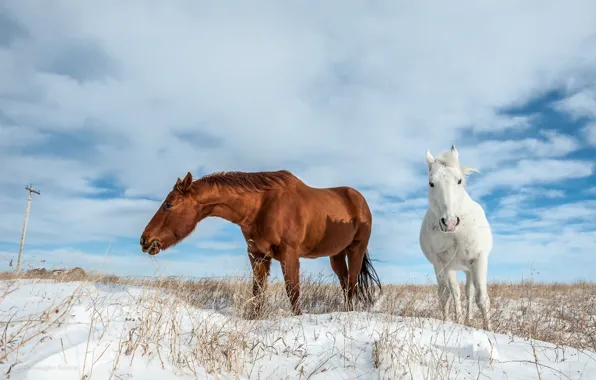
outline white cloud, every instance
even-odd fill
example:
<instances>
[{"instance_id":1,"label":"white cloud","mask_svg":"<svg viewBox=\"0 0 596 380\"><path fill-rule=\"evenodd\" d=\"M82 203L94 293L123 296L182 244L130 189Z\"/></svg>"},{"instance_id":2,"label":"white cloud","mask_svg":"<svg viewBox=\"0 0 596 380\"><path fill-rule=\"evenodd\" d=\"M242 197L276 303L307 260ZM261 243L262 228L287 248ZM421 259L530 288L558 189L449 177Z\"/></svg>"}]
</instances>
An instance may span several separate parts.
<instances>
[{"instance_id":1,"label":"white cloud","mask_svg":"<svg viewBox=\"0 0 596 380\"><path fill-rule=\"evenodd\" d=\"M51 10L53 17L42 16L35 8L15 3L10 8L21 18L36 40L14 44L18 58L12 70L37 67L50 51L68 49L72 43L62 37L70 34L95 41L117 68L95 81L80 83L62 75L29 72L25 79L53 96L39 105L13 101L7 112L35 125L43 118L45 129L81 128L81 123L90 118L103 121L96 127L129 141L127 149L103 147L103 169L116 172L119 179L135 192L161 196L175 177L204 165L204 169L278 167L305 161L310 166L325 159L324 177L336 172L339 179L364 185L409 186L376 169L361 173L365 167L375 168L384 160L408 163L424 149L429 135L433 135L433 146L444 146L454 139L457 126L482 124L493 115L496 108L520 97L533 95L545 69L563 74L569 54L585 56L584 50L572 50L593 30L585 9L550 6L537 16L533 10L502 5L491 11L475 12L462 2L465 12L457 12L450 7L429 14L423 5L410 7L403 11L360 8L354 4L347 5L334 23L323 23L311 13L285 7L271 7L263 14L255 6L232 12L218 7L181 9L173 6L143 12L130 5L95 6L84 2L75 7L63 2ZM196 130L199 124L202 131L224 139L219 149L179 141L171 134L175 130ZM436 31L415 32L422 19L445 22L445 12L455 19ZM570 28L552 34L551 22L566 14L576 20ZM519 32L505 19L493 15L508 14L525 26ZM135 16L135 33L120 33L117 25L126 26ZM549 38L550 44L535 44L532 38ZM444 38L451 41L449 51L444 50ZM466 32L468 26L478 31L472 35ZM109 27L99 19L111 19ZM373 152L362 146L377 146ZM348 158L350 165L338 165ZM322 13L336 10L323 7ZM353 180L350 173L360 173ZM42 49L41 42L51 45ZM193 41L183 44L171 41ZM471 12L475 17L462 16Z\"/></svg>"},{"instance_id":2,"label":"white cloud","mask_svg":"<svg viewBox=\"0 0 596 380\"><path fill-rule=\"evenodd\" d=\"M474 131L489 132L502 132L510 130L524 130L530 128L535 123L537 119L535 115L511 116L496 115L492 114L485 120L479 119L473 127Z\"/></svg>"},{"instance_id":3,"label":"white cloud","mask_svg":"<svg viewBox=\"0 0 596 380\"><path fill-rule=\"evenodd\" d=\"M587 142L593 146L596 146L596 123L591 123L583 128L583 132L585 136Z\"/></svg>"},{"instance_id":4,"label":"white cloud","mask_svg":"<svg viewBox=\"0 0 596 380\"><path fill-rule=\"evenodd\" d=\"M589 88L576 93L569 97L557 103L557 108L566 112L576 119L584 117L596 118L596 90Z\"/></svg>"},{"instance_id":5,"label":"white cloud","mask_svg":"<svg viewBox=\"0 0 596 380\"><path fill-rule=\"evenodd\" d=\"M235 249L239 251L239 252L243 250L245 251L247 247L243 240L239 242L240 241L227 241L207 240L205 241L200 241L196 243L196 246L201 249L220 250L231 250Z\"/></svg>"},{"instance_id":6,"label":"white cloud","mask_svg":"<svg viewBox=\"0 0 596 380\"><path fill-rule=\"evenodd\" d=\"M92 166L84 162L79 162L63 158L51 157L40 158L33 155L23 155L0 153L0 160L11 163L1 169L3 176L2 183L19 187L30 182L41 185L47 189L60 189L61 192L72 193L79 193L92 194L96 192L95 188L89 185L88 179L96 176L101 173L101 168Z\"/></svg>"},{"instance_id":7,"label":"white cloud","mask_svg":"<svg viewBox=\"0 0 596 380\"><path fill-rule=\"evenodd\" d=\"M30 216L27 229L27 242L32 244L65 243L77 243L94 241L99 242L107 242L119 237L126 237L139 238L144 228L159 206L159 202L140 199L90 199L73 197L69 199L55 197L51 194L47 195L43 193L38 196L34 196L31 206ZM6 237L8 241L19 242L26 204L26 193L23 189L21 199L0 197L0 207L3 211L3 216L0 220L0 235ZM199 225L189 242L214 235L228 222L214 218L208 218Z\"/></svg>"},{"instance_id":8,"label":"white cloud","mask_svg":"<svg viewBox=\"0 0 596 380\"><path fill-rule=\"evenodd\" d=\"M538 198L560 199L565 197L565 192L561 190L538 188L531 188L523 187L514 193L503 197L499 199L498 206L491 218L505 218L518 217L521 210L525 208L525 204Z\"/></svg>"},{"instance_id":9,"label":"white cloud","mask_svg":"<svg viewBox=\"0 0 596 380\"><path fill-rule=\"evenodd\" d=\"M551 184L562 180L588 177L593 174L594 167L594 163L589 161L548 159L538 160L525 159L519 161L516 165L493 171L483 176L474 183L470 185L470 191L475 197L479 197L488 194L493 190L498 189L518 189L531 184Z\"/></svg>"},{"instance_id":10,"label":"white cloud","mask_svg":"<svg viewBox=\"0 0 596 380\"><path fill-rule=\"evenodd\" d=\"M495 264L530 264L528 263L540 264L541 268L551 268L556 259L562 259L571 260L574 258L581 257L585 258L587 254L586 248L594 245L595 239L595 234L574 230L562 229L555 234L546 231L542 232L529 232L514 234L500 234L495 241L493 252L491 254L491 262ZM568 281L574 278L574 273L567 268L561 267L561 271L566 272L563 277ZM596 260L591 258L591 265L596 264Z\"/></svg>"},{"instance_id":11,"label":"white cloud","mask_svg":"<svg viewBox=\"0 0 596 380\"><path fill-rule=\"evenodd\" d=\"M497 169L504 164L514 162L524 158L556 158L563 157L579 149L581 145L575 137L551 131L541 131L537 137L519 139L497 140L486 140L482 141L477 144L458 148L462 163L475 167L481 170L492 169Z\"/></svg>"},{"instance_id":12,"label":"white cloud","mask_svg":"<svg viewBox=\"0 0 596 380\"><path fill-rule=\"evenodd\" d=\"M575 257L585 259L592 257L593 264L596 264L596 259L589 255L596 242L596 232L593 227L593 217L596 212L596 201L585 201L560 204L553 207L539 207L525 203L533 197L528 197L513 206L510 202L504 202L500 205L508 211L496 213L491 222L494 231L498 231L498 235L495 240L493 260L497 263L527 263L531 262L540 263L543 268L547 268L557 259L570 260ZM519 219L521 214L530 214L531 218Z\"/></svg>"},{"instance_id":13,"label":"white cloud","mask_svg":"<svg viewBox=\"0 0 596 380\"><path fill-rule=\"evenodd\" d=\"M43 134L36 130L20 128L17 126L11 126L5 121L3 122L0 118L0 146L2 149L6 149L10 147L24 147L31 144L42 142L45 138Z\"/></svg>"},{"instance_id":14,"label":"white cloud","mask_svg":"<svg viewBox=\"0 0 596 380\"><path fill-rule=\"evenodd\" d=\"M499 111L525 102L573 80L578 89L596 72L595 24L596 2L585 0L570 6L562 2L499 2L481 7L466 0L430 8L419 2L399 6L389 1L373 6L358 2L281 4L271 2L230 7L204 2L165 3L151 5L58 1L49 9L40 3L9 0L3 6L21 22L28 37L9 37L10 43L0 47L0 163L0 189L4 189L0 201L0 237L18 243L26 198L23 186L32 181L43 193L34 199L27 238L30 243L108 241L118 236L136 238L157 207L157 202L129 198L141 197L162 200L177 178L189 171L196 175L222 170L262 170L289 169L312 186L352 185L366 192L375 213L375 240L370 244L386 258L417 251L417 232L424 212L426 189L424 154L427 148L436 153L456 143L464 163L483 170L469 180L473 196L485 196L495 189L515 189L593 175L593 163L565 158L582 147L576 136L550 132L528 138L531 128L542 123L539 115L508 116ZM199 227L191 240L205 249L224 251L233 244L202 240L217 235L227 222L210 220ZM97 192L90 181L107 177L115 179L127 198L102 200L80 198ZM589 112L590 92L560 104L576 113ZM476 143L463 143L471 132L491 136ZM80 136L80 142L64 139L66 134ZM386 200L388 194L401 200Z\"/></svg>"},{"instance_id":15,"label":"white cloud","mask_svg":"<svg viewBox=\"0 0 596 380\"><path fill-rule=\"evenodd\" d=\"M142 200L128 200L120 199L98 200L79 198L65 199L55 198L50 194L46 195L42 192L41 196L36 196L32 202L27 234L27 241L33 243L46 243L98 241L107 241L114 237L133 236L139 236L144 228L143 219L149 219L158 206L157 202ZM16 242L20 236L26 203L26 194L23 195L21 202L17 203L15 199L0 199L0 203L7 217L0 220L0 227L4 236L13 236Z\"/></svg>"}]
</instances>

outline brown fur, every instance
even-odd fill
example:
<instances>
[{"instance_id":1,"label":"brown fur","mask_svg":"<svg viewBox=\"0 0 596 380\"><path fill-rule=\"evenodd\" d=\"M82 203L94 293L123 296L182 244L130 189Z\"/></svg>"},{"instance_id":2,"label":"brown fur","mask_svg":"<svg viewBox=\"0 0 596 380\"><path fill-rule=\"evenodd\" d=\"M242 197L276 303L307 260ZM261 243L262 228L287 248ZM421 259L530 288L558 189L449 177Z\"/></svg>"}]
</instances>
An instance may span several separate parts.
<instances>
[{"instance_id":1,"label":"brown fur","mask_svg":"<svg viewBox=\"0 0 596 380\"><path fill-rule=\"evenodd\" d=\"M206 217L220 217L239 226L245 239L253 272L253 293L256 299L255 315L259 315L272 259L278 260L281 265L289 297L295 314L301 314L299 302L299 258L330 257L331 266L338 277L350 309L355 294L368 303L372 302L371 281L380 287L380 283L368 256L367 248L371 233L372 215L363 195L351 187L313 188L305 184L291 173L285 170L273 172L234 172L209 174L193 182L191 173L178 180L143 232L140 243L143 251L153 255L178 243L191 234L198 223Z\"/></svg>"}]
</instances>

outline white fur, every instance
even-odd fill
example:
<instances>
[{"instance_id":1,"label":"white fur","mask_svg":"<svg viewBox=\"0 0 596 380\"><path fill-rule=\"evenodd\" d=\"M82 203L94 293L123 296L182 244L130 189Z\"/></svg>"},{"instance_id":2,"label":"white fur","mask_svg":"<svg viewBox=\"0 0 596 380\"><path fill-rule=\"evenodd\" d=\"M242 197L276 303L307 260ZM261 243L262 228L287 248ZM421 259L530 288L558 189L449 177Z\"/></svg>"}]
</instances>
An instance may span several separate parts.
<instances>
[{"instance_id":1,"label":"white fur","mask_svg":"<svg viewBox=\"0 0 596 380\"><path fill-rule=\"evenodd\" d=\"M483 208L469 196L465 188L466 176L476 170L459 165L459 154L453 145L450 151L443 153L435 159L428 150L426 156L429 172L428 198L430 203L421 226L419 241L421 250L434 267L437 279L439 300L442 309L443 319L447 320L449 299L453 298L455 306L455 319L458 324L461 318L460 290L455 271L460 270L466 272L466 290L467 302L466 323L472 318L472 308L474 299L482 314L484 329L492 330L489 318L490 300L487 290L487 270L488 258L493 246L492 232ZM446 225L441 223L440 219L456 221L459 216L459 225L452 231L446 231ZM457 183L461 178L462 184ZM429 186L433 183L434 187Z\"/></svg>"}]
</instances>

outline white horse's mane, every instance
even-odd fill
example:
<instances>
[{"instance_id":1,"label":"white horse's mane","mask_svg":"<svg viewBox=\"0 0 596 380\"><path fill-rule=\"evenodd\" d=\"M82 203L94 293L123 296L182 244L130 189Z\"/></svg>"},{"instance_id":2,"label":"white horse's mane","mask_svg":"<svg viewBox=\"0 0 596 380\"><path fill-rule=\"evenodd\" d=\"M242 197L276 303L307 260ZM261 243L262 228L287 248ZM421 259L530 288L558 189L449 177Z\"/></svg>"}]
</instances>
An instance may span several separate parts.
<instances>
[{"instance_id":1,"label":"white horse's mane","mask_svg":"<svg viewBox=\"0 0 596 380\"><path fill-rule=\"evenodd\" d=\"M460 164L458 154L451 151L441 152L435 159L435 163L436 162L444 166L460 170L462 174L466 177L475 172L479 173L478 169L466 166Z\"/></svg>"}]
</instances>

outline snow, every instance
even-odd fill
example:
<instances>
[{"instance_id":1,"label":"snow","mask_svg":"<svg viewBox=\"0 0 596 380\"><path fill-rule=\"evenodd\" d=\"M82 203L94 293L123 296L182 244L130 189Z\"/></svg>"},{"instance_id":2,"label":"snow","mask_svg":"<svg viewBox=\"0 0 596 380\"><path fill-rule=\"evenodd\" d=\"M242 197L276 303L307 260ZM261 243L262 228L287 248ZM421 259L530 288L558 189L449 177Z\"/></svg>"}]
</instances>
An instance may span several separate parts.
<instances>
[{"instance_id":1,"label":"snow","mask_svg":"<svg viewBox=\"0 0 596 380\"><path fill-rule=\"evenodd\" d=\"M64 379L205 379L210 378L271 379L378 379L587 379L596 378L596 353L474 329L433 319L397 317L375 312L332 313L251 321L209 310L197 309L163 289L79 282L64 283L16 280L0 282L0 317L2 333L0 337L0 374L8 379Z\"/></svg>"}]
</instances>

